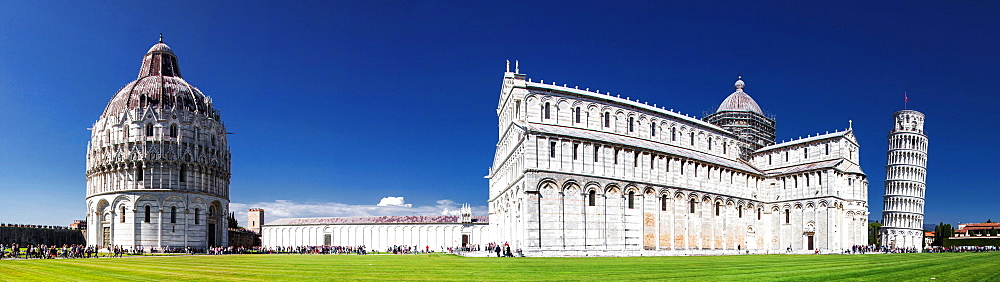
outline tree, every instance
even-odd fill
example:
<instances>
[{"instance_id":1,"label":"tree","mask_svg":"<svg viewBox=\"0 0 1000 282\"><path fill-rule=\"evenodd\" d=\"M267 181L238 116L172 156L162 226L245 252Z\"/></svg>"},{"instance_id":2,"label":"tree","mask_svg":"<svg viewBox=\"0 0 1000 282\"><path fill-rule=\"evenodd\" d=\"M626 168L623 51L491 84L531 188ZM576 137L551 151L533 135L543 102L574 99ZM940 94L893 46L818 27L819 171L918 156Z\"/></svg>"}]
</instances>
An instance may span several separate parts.
<instances>
[{"instance_id":1,"label":"tree","mask_svg":"<svg viewBox=\"0 0 1000 282\"><path fill-rule=\"evenodd\" d=\"M985 223L993 223L989 218Z\"/></svg>"},{"instance_id":2,"label":"tree","mask_svg":"<svg viewBox=\"0 0 1000 282\"><path fill-rule=\"evenodd\" d=\"M228 224L228 228L236 228L234 229L243 228L238 225L238 222L235 217L235 213L232 213L232 211L228 217L227 216Z\"/></svg>"},{"instance_id":3,"label":"tree","mask_svg":"<svg viewBox=\"0 0 1000 282\"><path fill-rule=\"evenodd\" d=\"M883 225L877 222L871 222L868 226L868 244L871 245L875 245L877 246L881 244L879 236L881 227Z\"/></svg>"}]
</instances>

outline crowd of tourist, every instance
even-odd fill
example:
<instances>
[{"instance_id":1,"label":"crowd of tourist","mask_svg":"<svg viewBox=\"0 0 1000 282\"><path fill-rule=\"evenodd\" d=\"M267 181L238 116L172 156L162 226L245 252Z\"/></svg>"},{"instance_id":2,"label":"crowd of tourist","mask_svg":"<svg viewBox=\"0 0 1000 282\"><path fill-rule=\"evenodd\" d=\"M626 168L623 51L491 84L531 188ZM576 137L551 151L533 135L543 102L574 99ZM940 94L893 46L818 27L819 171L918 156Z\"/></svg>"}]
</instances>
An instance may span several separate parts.
<instances>
[{"instance_id":1,"label":"crowd of tourist","mask_svg":"<svg viewBox=\"0 0 1000 282\"><path fill-rule=\"evenodd\" d=\"M93 246L77 245L64 245L60 246L46 245L36 245L0 244L0 259L41 259L74 258L121 257L125 255L140 255L147 254L147 249L141 246L130 248L115 246L105 249L100 249ZM320 246L264 247L212 247L206 250L186 247L182 248L149 248L148 253L176 253L222 255L237 254L350 254L365 255L369 253L366 246ZM486 251L491 255L495 253L497 257L524 257L520 249L512 250L508 244L489 243L484 246L478 245L471 245L464 247L439 247L449 253L479 252ZM855 245L843 252L846 254L889 253L919 253L921 249L909 248L893 248L871 245ZM958 252L991 252L1000 251L997 246L959 246L955 247L928 247L924 252L935 253ZM429 246L424 247L403 245L393 245L384 250L386 254L419 254L432 253Z\"/></svg>"},{"instance_id":2,"label":"crowd of tourist","mask_svg":"<svg viewBox=\"0 0 1000 282\"><path fill-rule=\"evenodd\" d=\"M4 245L0 243L0 259L8 258L39 259L72 258L86 258L97 257L101 255L96 248L91 246L75 245L64 245L60 246L48 245L29 245L21 246L17 244ZM124 249L116 247L109 252L102 255L108 257L115 256L120 256L124 253Z\"/></svg>"},{"instance_id":3,"label":"crowd of tourist","mask_svg":"<svg viewBox=\"0 0 1000 282\"><path fill-rule=\"evenodd\" d=\"M997 246L956 246L952 247L933 247L928 249L927 252L934 253L943 253L966 252L992 252L1000 250Z\"/></svg>"}]
</instances>

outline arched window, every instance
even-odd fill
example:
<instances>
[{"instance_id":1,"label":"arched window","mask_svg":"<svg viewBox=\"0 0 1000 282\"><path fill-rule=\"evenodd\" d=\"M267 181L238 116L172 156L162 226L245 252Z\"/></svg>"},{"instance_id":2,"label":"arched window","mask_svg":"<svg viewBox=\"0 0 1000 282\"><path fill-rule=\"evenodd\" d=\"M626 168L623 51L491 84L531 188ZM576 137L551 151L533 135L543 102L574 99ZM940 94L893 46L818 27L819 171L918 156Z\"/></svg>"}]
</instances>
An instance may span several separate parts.
<instances>
[{"instance_id":1,"label":"arched window","mask_svg":"<svg viewBox=\"0 0 1000 282\"><path fill-rule=\"evenodd\" d=\"M771 165L772 163L773 155L768 155L768 165Z\"/></svg>"},{"instance_id":2,"label":"arched window","mask_svg":"<svg viewBox=\"0 0 1000 282\"><path fill-rule=\"evenodd\" d=\"M614 152L613 159L614 157L613 164L617 165L619 157L618 159L620 149L616 149L618 148L614 149Z\"/></svg>"},{"instance_id":3,"label":"arched window","mask_svg":"<svg viewBox=\"0 0 1000 282\"><path fill-rule=\"evenodd\" d=\"M187 174L187 169L186 165L182 165L179 172L179 182L186 182Z\"/></svg>"},{"instance_id":4,"label":"arched window","mask_svg":"<svg viewBox=\"0 0 1000 282\"><path fill-rule=\"evenodd\" d=\"M742 210L744 209L741 207L736 208L738 209L738 217L741 218L742 218L743 212Z\"/></svg>"},{"instance_id":5,"label":"arched window","mask_svg":"<svg viewBox=\"0 0 1000 282\"><path fill-rule=\"evenodd\" d=\"M676 128L673 128L672 126L671 131L671 141L676 141Z\"/></svg>"},{"instance_id":6,"label":"arched window","mask_svg":"<svg viewBox=\"0 0 1000 282\"><path fill-rule=\"evenodd\" d=\"M788 224L790 223L790 210L786 209L785 212L785 223Z\"/></svg>"},{"instance_id":7,"label":"arched window","mask_svg":"<svg viewBox=\"0 0 1000 282\"><path fill-rule=\"evenodd\" d=\"M634 117L629 117L629 121L628 128L629 132L634 132Z\"/></svg>"},{"instance_id":8,"label":"arched window","mask_svg":"<svg viewBox=\"0 0 1000 282\"><path fill-rule=\"evenodd\" d=\"M144 211L144 222L149 223L151 218L151 211L150 206L145 206Z\"/></svg>"},{"instance_id":9,"label":"arched window","mask_svg":"<svg viewBox=\"0 0 1000 282\"><path fill-rule=\"evenodd\" d=\"M125 223L126 220L125 215L126 211L126 207L122 206L121 208L120 217L120 223Z\"/></svg>"},{"instance_id":10,"label":"arched window","mask_svg":"<svg viewBox=\"0 0 1000 282\"><path fill-rule=\"evenodd\" d=\"M170 223L176 223L176 207L171 207Z\"/></svg>"},{"instance_id":11,"label":"arched window","mask_svg":"<svg viewBox=\"0 0 1000 282\"><path fill-rule=\"evenodd\" d=\"M656 124L653 122L650 123L650 128L651 136L655 137L656 135Z\"/></svg>"},{"instance_id":12,"label":"arched window","mask_svg":"<svg viewBox=\"0 0 1000 282\"><path fill-rule=\"evenodd\" d=\"M721 212L721 203L717 203L715 207L715 214L716 216L720 216Z\"/></svg>"},{"instance_id":13,"label":"arched window","mask_svg":"<svg viewBox=\"0 0 1000 282\"><path fill-rule=\"evenodd\" d=\"M630 209L634 209L634 203L635 193L634 191L630 191L628 195L628 208Z\"/></svg>"},{"instance_id":14,"label":"arched window","mask_svg":"<svg viewBox=\"0 0 1000 282\"><path fill-rule=\"evenodd\" d=\"M169 130L169 135L174 138L178 137L178 129L176 125L177 124L171 124Z\"/></svg>"},{"instance_id":15,"label":"arched window","mask_svg":"<svg viewBox=\"0 0 1000 282\"><path fill-rule=\"evenodd\" d=\"M195 208L194 215L194 220L196 225L200 224L200 208Z\"/></svg>"},{"instance_id":16,"label":"arched window","mask_svg":"<svg viewBox=\"0 0 1000 282\"><path fill-rule=\"evenodd\" d=\"M829 155L830 151L829 148L830 148L829 144L825 144L825 154L828 155Z\"/></svg>"},{"instance_id":17,"label":"arched window","mask_svg":"<svg viewBox=\"0 0 1000 282\"><path fill-rule=\"evenodd\" d=\"M723 154L727 154L727 150L728 144L724 143L723 146Z\"/></svg>"},{"instance_id":18,"label":"arched window","mask_svg":"<svg viewBox=\"0 0 1000 282\"><path fill-rule=\"evenodd\" d=\"M154 135L153 132L154 132L152 123L147 123L145 126L145 136L149 137Z\"/></svg>"},{"instance_id":19,"label":"arched window","mask_svg":"<svg viewBox=\"0 0 1000 282\"><path fill-rule=\"evenodd\" d=\"M610 127L610 112L605 112L604 117L604 127Z\"/></svg>"},{"instance_id":20,"label":"arched window","mask_svg":"<svg viewBox=\"0 0 1000 282\"><path fill-rule=\"evenodd\" d=\"M544 119L550 119L550 103L548 102L546 102L543 110Z\"/></svg>"},{"instance_id":21,"label":"arched window","mask_svg":"<svg viewBox=\"0 0 1000 282\"><path fill-rule=\"evenodd\" d=\"M144 170L143 165L140 163L136 165L135 172L135 181L139 183L143 183L144 181Z\"/></svg>"},{"instance_id":22,"label":"arched window","mask_svg":"<svg viewBox=\"0 0 1000 282\"><path fill-rule=\"evenodd\" d=\"M689 207L690 211L688 212L692 213L695 213L696 201L695 199L691 199L689 202Z\"/></svg>"},{"instance_id":23,"label":"arched window","mask_svg":"<svg viewBox=\"0 0 1000 282\"><path fill-rule=\"evenodd\" d=\"M590 190L590 191L588 196L589 206L596 206L596 191L594 190Z\"/></svg>"},{"instance_id":24,"label":"arched window","mask_svg":"<svg viewBox=\"0 0 1000 282\"><path fill-rule=\"evenodd\" d=\"M667 195L663 195L662 197L661 195L661 211L667 211L668 196Z\"/></svg>"},{"instance_id":25,"label":"arched window","mask_svg":"<svg viewBox=\"0 0 1000 282\"><path fill-rule=\"evenodd\" d=\"M758 220L761 220L762 216L762 209L759 208L758 210L757 217Z\"/></svg>"},{"instance_id":26,"label":"arched window","mask_svg":"<svg viewBox=\"0 0 1000 282\"><path fill-rule=\"evenodd\" d=\"M636 151L634 155L634 167L638 167L638 165L640 161L639 156L640 158L640 152L638 151Z\"/></svg>"},{"instance_id":27,"label":"arched window","mask_svg":"<svg viewBox=\"0 0 1000 282\"><path fill-rule=\"evenodd\" d=\"M803 158L808 158L808 148L803 148Z\"/></svg>"},{"instance_id":28,"label":"arched window","mask_svg":"<svg viewBox=\"0 0 1000 282\"><path fill-rule=\"evenodd\" d=\"M785 161L788 162L789 160L789 154L786 150L785 155Z\"/></svg>"},{"instance_id":29,"label":"arched window","mask_svg":"<svg viewBox=\"0 0 1000 282\"><path fill-rule=\"evenodd\" d=\"M708 138L707 141L708 139L707 145L708 143L708 150L711 151L712 149L712 138Z\"/></svg>"},{"instance_id":30,"label":"arched window","mask_svg":"<svg viewBox=\"0 0 1000 282\"><path fill-rule=\"evenodd\" d=\"M694 146L695 144L695 134L696 133L692 132L690 134L690 145Z\"/></svg>"},{"instance_id":31,"label":"arched window","mask_svg":"<svg viewBox=\"0 0 1000 282\"><path fill-rule=\"evenodd\" d=\"M581 123L581 109L580 107L576 107L575 112L575 122L577 123Z\"/></svg>"}]
</instances>

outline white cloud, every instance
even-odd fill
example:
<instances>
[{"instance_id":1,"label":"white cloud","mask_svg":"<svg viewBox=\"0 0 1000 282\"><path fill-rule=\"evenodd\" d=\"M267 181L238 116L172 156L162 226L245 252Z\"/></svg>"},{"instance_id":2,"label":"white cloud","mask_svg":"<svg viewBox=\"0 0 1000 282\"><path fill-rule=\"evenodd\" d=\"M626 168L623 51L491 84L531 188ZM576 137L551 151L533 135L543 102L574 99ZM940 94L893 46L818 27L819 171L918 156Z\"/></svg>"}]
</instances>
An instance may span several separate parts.
<instances>
[{"instance_id":1,"label":"white cloud","mask_svg":"<svg viewBox=\"0 0 1000 282\"><path fill-rule=\"evenodd\" d=\"M230 203L230 211L235 213L236 218L242 226L246 226L247 216L247 209L254 208L261 208L265 210L265 222L271 222L278 219L287 218L332 217L388 216L417 215L460 215L461 205L447 199L437 201L436 205L418 206L406 204L404 197L384 197L377 205L355 205L332 202L314 203L303 203L287 200L276 200L272 202L244 203ZM487 215L489 209L485 206L472 206L473 215Z\"/></svg>"},{"instance_id":2,"label":"white cloud","mask_svg":"<svg viewBox=\"0 0 1000 282\"><path fill-rule=\"evenodd\" d=\"M409 204L405 204L405 202L404 197L386 197L381 199L377 206L393 206L410 207L413 205Z\"/></svg>"}]
</instances>

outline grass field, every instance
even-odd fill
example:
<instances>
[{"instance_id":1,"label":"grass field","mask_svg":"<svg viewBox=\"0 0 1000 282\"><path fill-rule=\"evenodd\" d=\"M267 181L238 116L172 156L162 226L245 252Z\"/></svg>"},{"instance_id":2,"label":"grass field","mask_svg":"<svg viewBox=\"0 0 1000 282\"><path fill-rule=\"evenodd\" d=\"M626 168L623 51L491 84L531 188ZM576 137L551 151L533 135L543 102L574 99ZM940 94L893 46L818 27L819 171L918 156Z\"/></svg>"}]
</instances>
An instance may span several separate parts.
<instances>
[{"instance_id":1,"label":"grass field","mask_svg":"<svg viewBox=\"0 0 1000 282\"><path fill-rule=\"evenodd\" d=\"M347 279L394 280L674 280L781 280L796 281L851 280L894 281L904 280L983 281L1000 281L1000 253L948 253L942 254L796 255L600 258L469 258L447 255L257 255L138 257L85 259L29 260L0 260L0 280L11 281L38 280L339 280Z\"/></svg>"}]
</instances>

